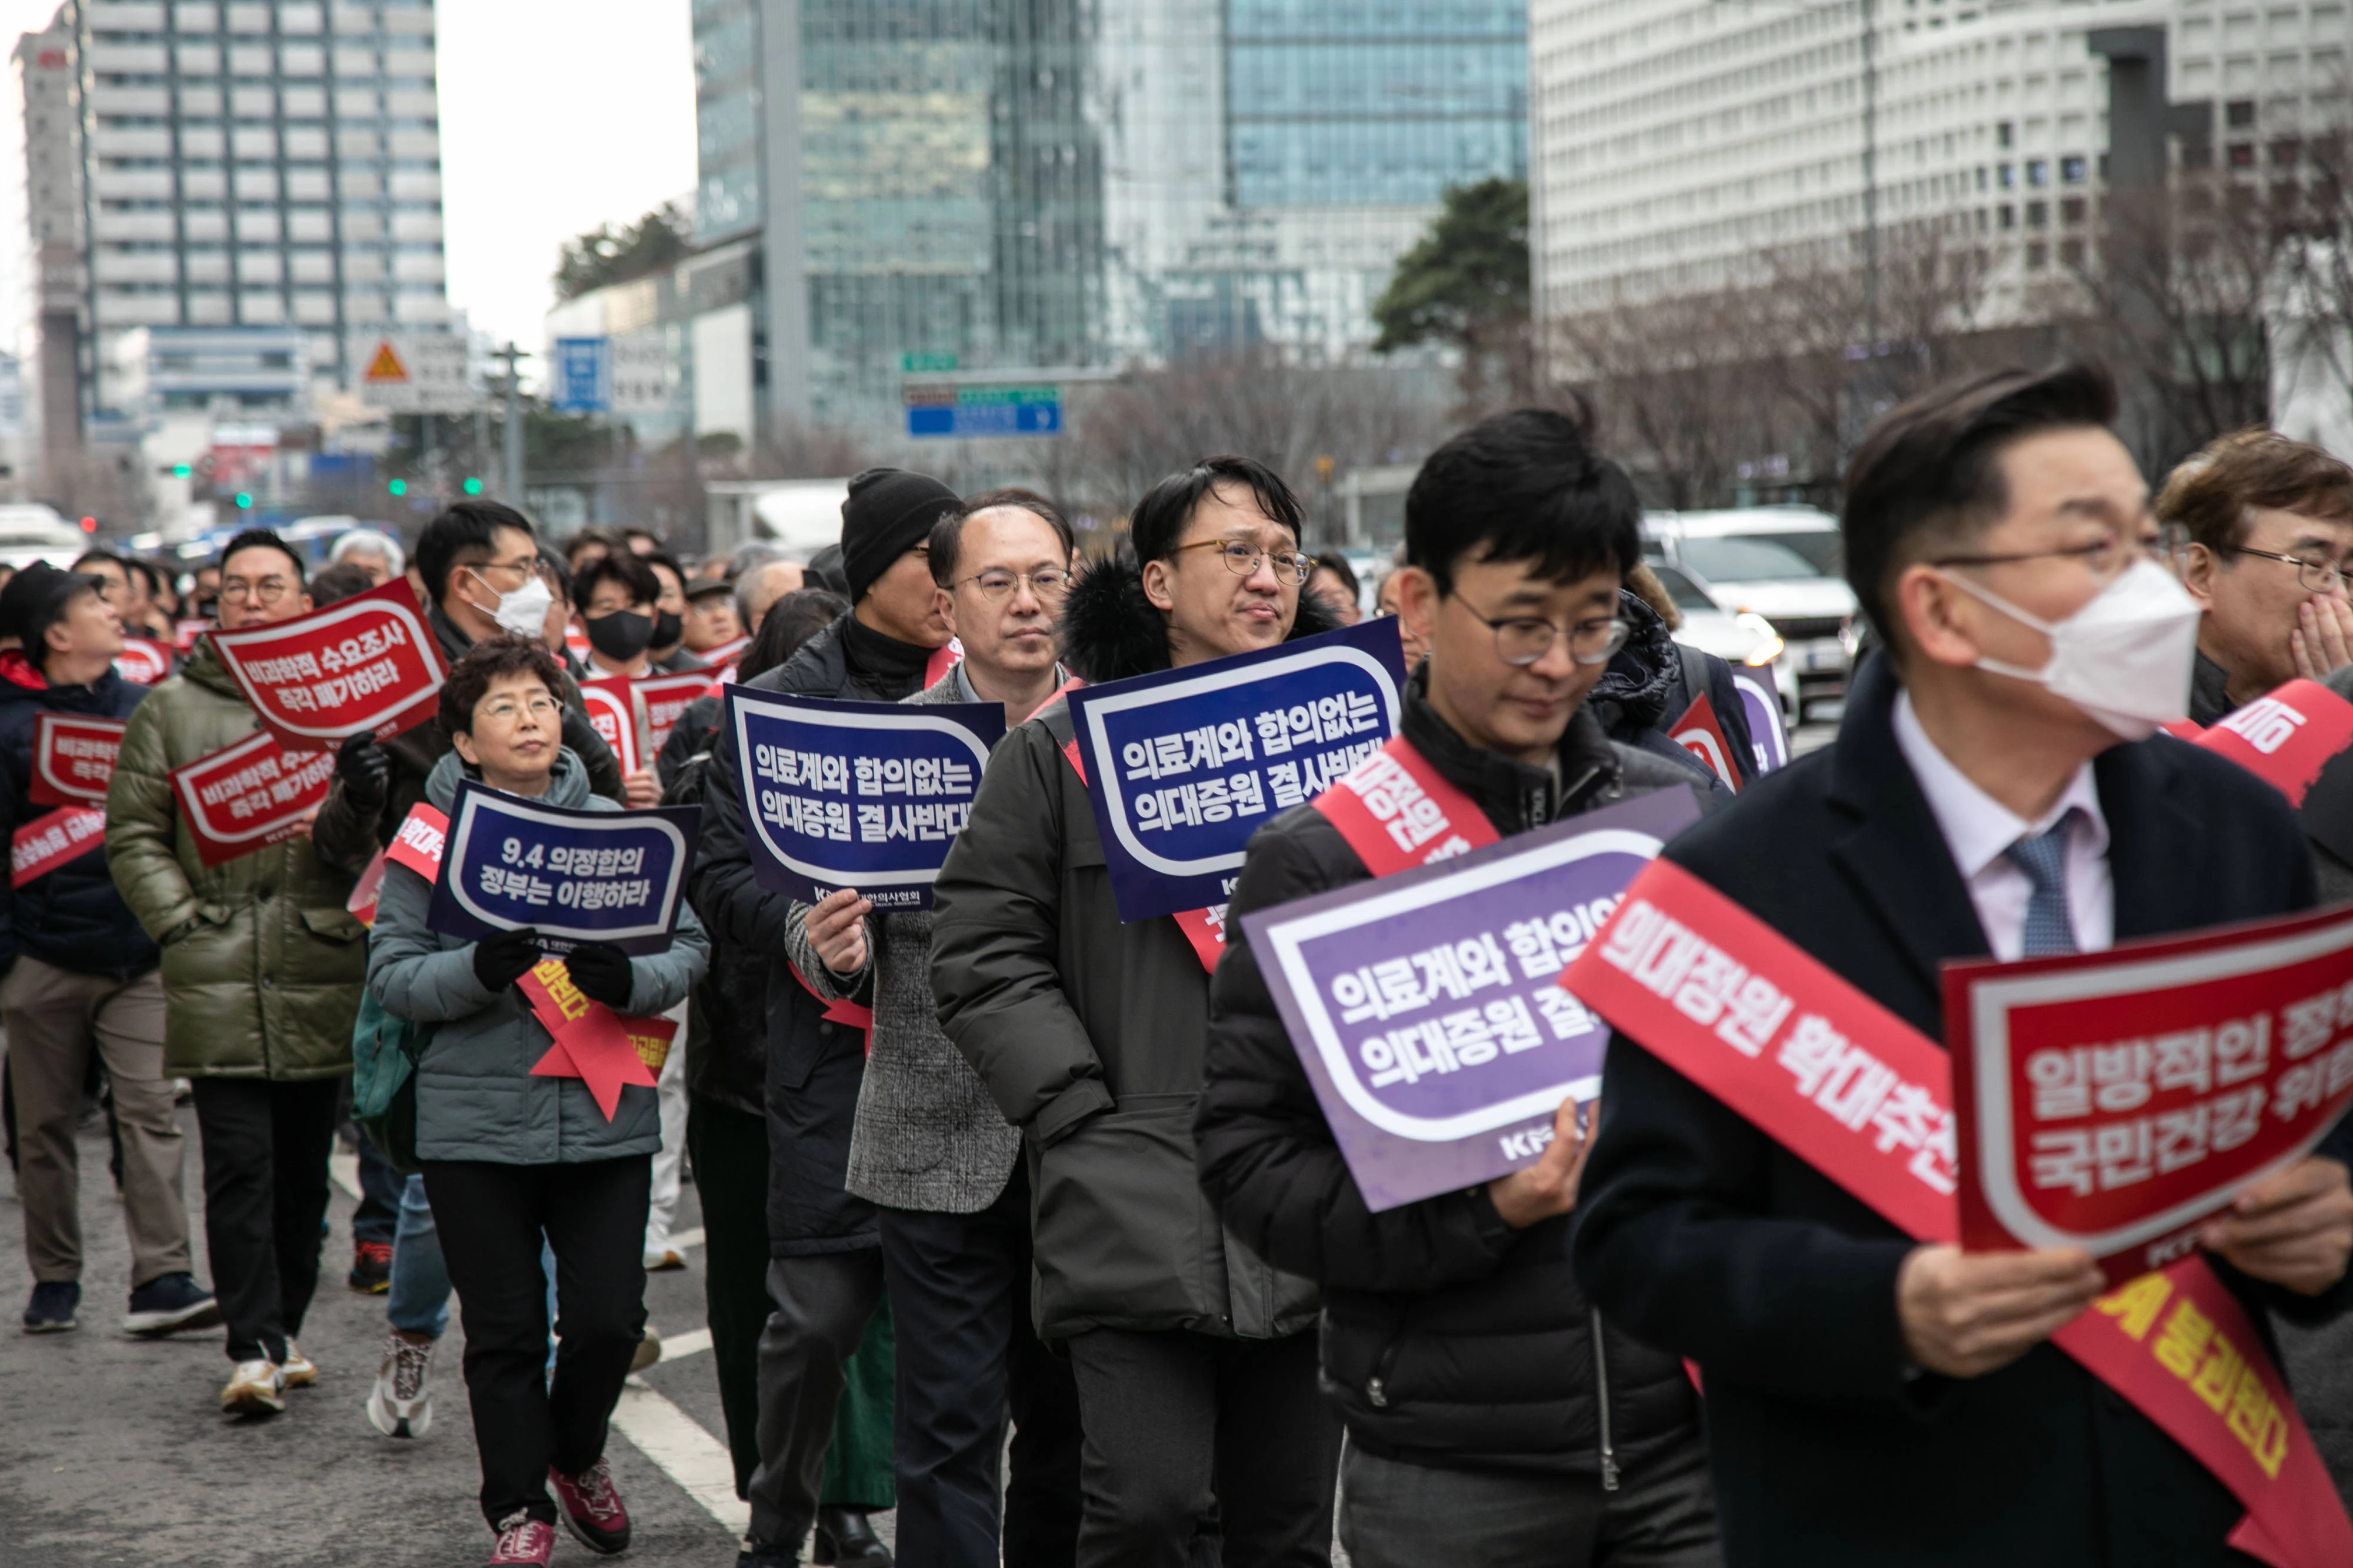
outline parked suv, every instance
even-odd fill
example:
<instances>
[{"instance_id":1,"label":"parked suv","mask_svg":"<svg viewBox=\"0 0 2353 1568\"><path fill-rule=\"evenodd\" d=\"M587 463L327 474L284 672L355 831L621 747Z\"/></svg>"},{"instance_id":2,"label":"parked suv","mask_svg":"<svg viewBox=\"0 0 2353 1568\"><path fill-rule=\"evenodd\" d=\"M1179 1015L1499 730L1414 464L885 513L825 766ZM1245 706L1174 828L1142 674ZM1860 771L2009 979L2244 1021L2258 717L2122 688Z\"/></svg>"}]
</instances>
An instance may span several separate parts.
<instances>
[{"instance_id":1,"label":"parked suv","mask_svg":"<svg viewBox=\"0 0 2353 1568\"><path fill-rule=\"evenodd\" d=\"M1841 710L1848 678L1858 648L1857 600L1841 576L1836 521L1810 508L1761 508L1723 511L1651 514L1644 521L1649 546L1662 561L1675 567L1719 609L1732 616L1760 616L1788 645L1779 661L1796 679L1798 720L1834 720Z\"/></svg>"}]
</instances>

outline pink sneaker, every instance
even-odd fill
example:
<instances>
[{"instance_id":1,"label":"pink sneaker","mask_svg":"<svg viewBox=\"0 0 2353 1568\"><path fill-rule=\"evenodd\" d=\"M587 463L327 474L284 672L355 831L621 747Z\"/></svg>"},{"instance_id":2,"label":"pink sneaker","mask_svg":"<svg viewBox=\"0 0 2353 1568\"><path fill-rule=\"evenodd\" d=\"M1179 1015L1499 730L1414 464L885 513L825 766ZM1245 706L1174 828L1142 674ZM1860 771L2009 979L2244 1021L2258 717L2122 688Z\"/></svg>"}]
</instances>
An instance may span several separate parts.
<instances>
[{"instance_id":1,"label":"pink sneaker","mask_svg":"<svg viewBox=\"0 0 2353 1568\"><path fill-rule=\"evenodd\" d=\"M491 1568L500 1568L503 1565L528 1565L532 1568L546 1568L551 1562L555 1538L554 1526L518 1511L501 1523L490 1563Z\"/></svg>"},{"instance_id":2,"label":"pink sneaker","mask_svg":"<svg viewBox=\"0 0 2353 1568\"><path fill-rule=\"evenodd\" d=\"M611 1479L607 1462L602 1458L576 1477L567 1477L551 1468L548 1477L554 1485L566 1527L580 1543L601 1554L615 1554L626 1549L630 1540L629 1520Z\"/></svg>"}]
</instances>

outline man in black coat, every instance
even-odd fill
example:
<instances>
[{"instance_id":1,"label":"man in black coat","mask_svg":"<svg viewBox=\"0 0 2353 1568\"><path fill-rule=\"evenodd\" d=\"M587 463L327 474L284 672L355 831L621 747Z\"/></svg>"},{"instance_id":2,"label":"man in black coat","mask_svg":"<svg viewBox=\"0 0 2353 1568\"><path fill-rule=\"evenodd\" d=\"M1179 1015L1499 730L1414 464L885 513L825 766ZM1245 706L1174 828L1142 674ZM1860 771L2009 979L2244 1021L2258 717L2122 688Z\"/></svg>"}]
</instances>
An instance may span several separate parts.
<instances>
[{"instance_id":1,"label":"man in black coat","mask_svg":"<svg viewBox=\"0 0 2353 1568\"><path fill-rule=\"evenodd\" d=\"M22 1324L29 1333L75 1329L82 1260L76 1130L92 1054L102 1059L110 1080L121 1156L121 1197L132 1257L127 1331L148 1335L219 1322L216 1303L193 1282L183 1182L183 1135L174 1119L173 1082L164 1073L164 996L158 972L160 954L113 886L102 842L91 839L86 851L0 897L0 1022L5 1026L20 1158L18 1176L28 1266L37 1282ZM0 595L0 633L22 643L0 656L0 842L57 807L32 801L37 717L46 713L122 721L147 693L115 672L111 659L123 649L122 624L97 576L65 573L37 562L17 573Z\"/></svg>"},{"instance_id":2,"label":"man in black coat","mask_svg":"<svg viewBox=\"0 0 2353 1568\"><path fill-rule=\"evenodd\" d=\"M1849 575L1888 647L1861 669L1838 742L1763 782L1670 846L1668 855L1932 1040L1943 1033L1938 966L1950 959L2076 951L2309 907L2315 878L2297 823L2275 789L2228 762L2152 732L2186 705L2196 606L2143 552L2155 541L2144 483L2107 427L2116 402L2104 374L2074 366L2042 374L2009 371L1927 395L1886 416L1867 437L1848 475L1843 525ZM1571 1247L1590 1296L1633 1333L1702 1365L1725 1557L1729 1564L2003 1564L2005 1568L2245 1563L2223 1541L2242 1513L2231 1493L2160 1429L2047 1341L2101 1292L2100 1272L2081 1250L1977 1253L1915 1241L1623 1034L1605 1067L1602 1121ZM2353 1216L2339 1130L2321 1153L2252 1189L2201 1237L2217 1273L2263 1326L2270 1311L2309 1321L2341 1310Z\"/></svg>"},{"instance_id":3,"label":"man in black coat","mask_svg":"<svg viewBox=\"0 0 2353 1568\"><path fill-rule=\"evenodd\" d=\"M776 1305L760 1342L759 1466L750 1484L752 1563L792 1563L814 1520L820 1551L834 1550L845 1564L883 1552L862 1514L890 1505L891 1441L886 1393L871 1458L871 1494L820 1508L819 1484L849 1361L884 1295L879 1232L873 1205L845 1189L849 1149L865 1059L862 1032L833 1022L785 961L785 931L795 904L757 883L749 862L734 737L723 722L704 771L702 830L695 871L694 903L715 936L766 958L769 1272L768 1293ZM803 646L787 663L747 683L754 689L830 700L894 702L923 688L927 662L950 637L936 610L926 543L934 522L960 507L959 498L935 479L880 468L856 476L843 506L842 552L853 608Z\"/></svg>"},{"instance_id":4,"label":"man in black coat","mask_svg":"<svg viewBox=\"0 0 2353 1568\"><path fill-rule=\"evenodd\" d=\"M1228 916L1228 948L1217 972L1195 1145L1202 1185L1236 1237L1261 1258L1324 1287L1321 1386L1349 1431L1338 1531L1356 1568L1409 1568L1459 1557L1497 1568L1622 1563L1712 1568L1718 1559L1697 1399L1679 1363L1601 1323L1572 1279L1566 1245L1585 1144L1571 1100L1556 1117L1556 1136L1535 1164L1491 1182L1373 1214L1350 1174L1239 921L1244 912L1362 882L1374 875L1331 820L1311 804L1288 810L1254 835ZM1503 837L1661 788L1730 795L1679 748L1612 742L1587 700L1627 633L1620 584L1639 558L1639 501L1622 471L1592 453L1575 424L1550 411L1525 410L1482 422L1430 457L1408 496L1402 610L1430 649L1409 683L1400 732L1432 769L1471 799Z\"/></svg>"}]
</instances>

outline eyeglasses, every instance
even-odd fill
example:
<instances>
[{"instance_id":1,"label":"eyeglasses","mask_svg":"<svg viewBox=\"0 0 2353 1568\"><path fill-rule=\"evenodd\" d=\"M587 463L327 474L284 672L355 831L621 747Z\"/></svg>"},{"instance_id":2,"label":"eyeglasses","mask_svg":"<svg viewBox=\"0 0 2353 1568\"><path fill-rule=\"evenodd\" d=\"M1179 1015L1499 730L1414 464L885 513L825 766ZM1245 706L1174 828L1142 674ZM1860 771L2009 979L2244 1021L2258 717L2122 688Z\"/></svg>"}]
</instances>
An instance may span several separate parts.
<instances>
[{"instance_id":1,"label":"eyeglasses","mask_svg":"<svg viewBox=\"0 0 2353 1568\"><path fill-rule=\"evenodd\" d=\"M1314 568L1314 559L1297 552L1266 552L1242 541L1207 541L1177 547L1172 553L1201 549L1218 549L1228 570L1237 575L1247 577L1255 574L1261 561L1271 561L1276 578L1295 586L1305 583Z\"/></svg>"},{"instance_id":2,"label":"eyeglasses","mask_svg":"<svg viewBox=\"0 0 2353 1568\"><path fill-rule=\"evenodd\" d=\"M2332 595L2345 589L2348 574L2347 569L2336 563L2235 545L2221 546L2225 552L2240 555L2254 556L2296 566L2299 584L2306 592L2317 595Z\"/></svg>"},{"instance_id":3,"label":"eyeglasses","mask_svg":"<svg viewBox=\"0 0 2353 1568\"><path fill-rule=\"evenodd\" d=\"M250 598L266 606L276 605L287 595L292 586L285 578L273 576L253 583L240 578L224 580L217 595L220 601L231 604L242 603Z\"/></svg>"},{"instance_id":4,"label":"eyeglasses","mask_svg":"<svg viewBox=\"0 0 2353 1568\"><path fill-rule=\"evenodd\" d=\"M1562 634L1562 627L1543 617L1507 617L1493 620L1463 602L1465 611L1493 630L1497 658L1508 666L1527 667L1543 658ZM1577 663L1589 667L1604 664L1623 646L1630 627L1626 620L1611 617L1576 622L1567 629L1570 655Z\"/></svg>"},{"instance_id":5,"label":"eyeglasses","mask_svg":"<svg viewBox=\"0 0 2353 1568\"><path fill-rule=\"evenodd\" d=\"M507 562L485 562L467 563L465 568L488 582L488 574L494 573L512 574L518 585L525 576L542 572L543 563L537 555L527 559Z\"/></svg>"},{"instance_id":6,"label":"eyeglasses","mask_svg":"<svg viewBox=\"0 0 2353 1568\"><path fill-rule=\"evenodd\" d=\"M2112 533L2093 543L2059 549L1990 554L1972 554L1941 557L1929 563L1938 567L1968 565L1983 566L2049 559L2079 559L2097 575L2109 576L2122 570L2137 553L2160 565L2168 565L2188 545L2188 531L2178 524L2168 524L2153 537L2128 539Z\"/></svg>"},{"instance_id":7,"label":"eyeglasses","mask_svg":"<svg viewBox=\"0 0 2353 1568\"><path fill-rule=\"evenodd\" d=\"M559 710L558 706L551 698L542 695L519 702L512 698L500 698L480 709L480 717L501 723L512 723L526 713L543 722L553 722Z\"/></svg>"},{"instance_id":8,"label":"eyeglasses","mask_svg":"<svg viewBox=\"0 0 2353 1568\"><path fill-rule=\"evenodd\" d=\"M1017 573L1002 570L990 570L958 581L976 584L982 595L990 602L1002 602L1010 596L1020 584L1026 583L1039 600L1058 600L1067 595L1073 583L1072 574L1060 569L1049 567L1031 572Z\"/></svg>"}]
</instances>

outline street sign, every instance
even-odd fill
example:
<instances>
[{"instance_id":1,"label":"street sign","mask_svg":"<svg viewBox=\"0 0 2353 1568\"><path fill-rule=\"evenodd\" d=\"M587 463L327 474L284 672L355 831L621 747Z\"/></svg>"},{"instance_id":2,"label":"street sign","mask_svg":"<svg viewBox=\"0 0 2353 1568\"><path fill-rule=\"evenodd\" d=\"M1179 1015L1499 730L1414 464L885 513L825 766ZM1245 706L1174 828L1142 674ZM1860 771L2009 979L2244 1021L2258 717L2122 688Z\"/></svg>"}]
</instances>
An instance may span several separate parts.
<instances>
[{"instance_id":1,"label":"street sign","mask_svg":"<svg viewBox=\"0 0 2353 1568\"><path fill-rule=\"evenodd\" d=\"M907 436L921 438L981 438L1054 436L1061 430L1061 388L1053 384L929 386L911 384L904 389Z\"/></svg>"},{"instance_id":2,"label":"street sign","mask_svg":"<svg viewBox=\"0 0 2353 1568\"><path fill-rule=\"evenodd\" d=\"M481 395L468 380L465 340L448 333L412 332L364 337L353 340L353 363L357 367L356 390L364 405L396 414L469 414L482 404Z\"/></svg>"},{"instance_id":3,"label":"street sign","mask_svg":"<svg viewBox=\"0 0 2353 1568\"><path fill-rule=\"evenodd\" d=\"M609 400L611 411L617 415L652 415L670 413L676 406L680 378L663 331L658 329L617 335L609 339Z\"/></svg>"},{"instance_id":4,"label":"street sign","mask_svg":"<svg viewBox=\"0 0 2353 1568\"><path fill-rule=\"evenodd\" d=\"M953 353L935 353L908 352L901 355L902 372L911 374L921 373L935 374L955 372L958 367L958 356Z\"/></svg>"},{"instance_id":5,"label":"street sign","mask_svg":"<svg viewBox=\"0 0 2353 1568\"><path fill-rule=\"evenodd\" d=\"M612 403L612 373L611 339L603 336L554 339L551 362L551 402L557 410L575 414L604 412Z\"/></svg>"}]
</instances>

